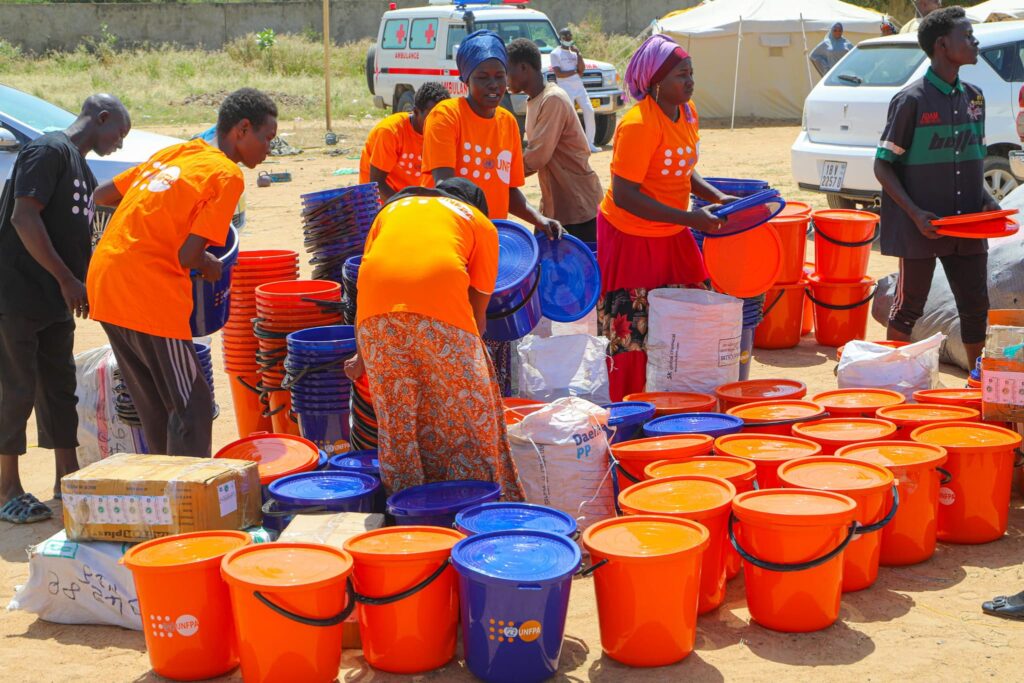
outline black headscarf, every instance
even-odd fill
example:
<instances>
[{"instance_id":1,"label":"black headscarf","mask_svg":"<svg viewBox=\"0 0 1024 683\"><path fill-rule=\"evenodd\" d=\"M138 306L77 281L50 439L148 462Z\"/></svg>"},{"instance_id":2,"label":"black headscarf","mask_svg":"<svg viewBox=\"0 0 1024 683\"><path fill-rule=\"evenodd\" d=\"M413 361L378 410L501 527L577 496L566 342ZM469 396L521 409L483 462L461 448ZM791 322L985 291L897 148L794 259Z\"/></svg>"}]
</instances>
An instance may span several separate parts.
<instances>
[{"instance_id":1,"label":"black headscarf","mask_svg":"<svg viewBox=\"0 0 1024 683\"><path fill-rule=\"evenodd\" d=\"M445 197L468 204L475 207L486 216L488 215L488 207L484 193L477 185L466 179L454 177L444 180L434 188L428 188L416 186L408 186L394 195L386 202L384 206L408 197Z\"/></svg>"}]
</instances>

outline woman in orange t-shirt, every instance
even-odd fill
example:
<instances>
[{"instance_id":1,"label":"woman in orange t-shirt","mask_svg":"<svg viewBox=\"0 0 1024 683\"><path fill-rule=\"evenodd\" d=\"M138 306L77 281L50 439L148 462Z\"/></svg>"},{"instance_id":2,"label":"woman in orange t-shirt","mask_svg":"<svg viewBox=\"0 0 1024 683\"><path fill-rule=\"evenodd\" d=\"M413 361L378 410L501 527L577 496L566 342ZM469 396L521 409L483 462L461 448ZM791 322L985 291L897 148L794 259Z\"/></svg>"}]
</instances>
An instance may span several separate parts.
<instances>
[{"instance_id":1,"label":"woman in orange t-shirt","mask_svg":"<svg viewBox=\"0 0 1024 683\"><path fill-rule=\"evenodd\" d=\"M666 287L703 287L709 276L689 228L712 233L723 223L709 212L718 204L735 200L706 183L695 168L699 155L698 116L690 101L694 86L692 59L677 43L660 34L648 39L632 57L625 73L627 88L637 104L623 117L615 133L611 168L612 180L597 215L598 255L602 278L602 292L597 306L599 333L610 339L609 354L610 397L618 402L626 394L644 391L646 380L647 293L652 289ZM713 204L700 210L688 210L690 192Z\"/></svg>"}]
</instances>

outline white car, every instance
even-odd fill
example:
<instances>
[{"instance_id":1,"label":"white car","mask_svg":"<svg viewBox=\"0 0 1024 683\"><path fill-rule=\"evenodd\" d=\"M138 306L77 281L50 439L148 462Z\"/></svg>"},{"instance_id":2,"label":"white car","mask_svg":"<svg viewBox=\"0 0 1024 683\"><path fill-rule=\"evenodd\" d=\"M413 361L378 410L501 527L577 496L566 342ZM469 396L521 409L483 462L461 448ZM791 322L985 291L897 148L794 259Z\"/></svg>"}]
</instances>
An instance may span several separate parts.
<instances>
[{"instance_id":1,"label":"white car","mask_svg":"<svg viewBox=\"0 0 1024 683\"><path fill-rule=\"evenodd\" d=\"M875 207L880 203L881 189L873 170L875 151L886 121L889 102L904 86L924 75L930 63L913 35L896 35L862 42L836 64L814 88L805 100L801 131L791 149L792 174L801 189L824 192L833 208ZM960 77L982 89L986 99L986 135L988 155L984 163L985 182L990 193L998 202L1019 185L1020 179L1011 172L1008 156L1011 151L1021 149L1021 139L1017 132L1018 94L1024 81L1024 22L1016 21L973 26L980 50L978 64L961 68Z\"/></svg>"}]
</instances>

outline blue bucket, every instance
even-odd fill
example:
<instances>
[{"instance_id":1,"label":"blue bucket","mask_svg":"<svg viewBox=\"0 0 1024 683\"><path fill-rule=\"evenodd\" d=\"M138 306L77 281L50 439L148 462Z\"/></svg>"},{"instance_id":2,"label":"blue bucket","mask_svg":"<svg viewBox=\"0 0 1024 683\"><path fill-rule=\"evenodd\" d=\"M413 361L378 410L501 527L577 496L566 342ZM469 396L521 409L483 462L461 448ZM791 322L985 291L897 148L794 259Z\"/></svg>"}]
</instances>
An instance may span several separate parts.
<instances>
[{"instance_id":1,"label":"blue bucket","mask_svg":"<svg viewBox=\"0 0 1024 683\"><path fill-rule=\"evenodd\" d=\"M753 350L756 325L750 326L745 325L742 329L740 350L739 371L739 381L745 381L749 379Z\"/></svg>"},{"instance_id":2,"label":"blue bucket","mask_svg":"<svg viewBox=\"0 0 1024 683\"><path fill-rule=\"evenodd\" d=\"M371 512L374 498L381 485L377 478L360 473L330 470L306 472L286 476L271 483L268 488L269 500L264 506L264 527L281 532L296 513L327 512Z\"/></svg>"},{"instance_id":3,"label":"blue bucket","mask_svg":"<svg viewBox=\"0 0 1024 683\"><path fill-rule=\"evenodd\" d=\"M229 229L224 247L211 247L206 250L221 261L222 273L219 280L211 283L194 274L192 278L192 291L193 305L190 320L191 333L193 337L203 337L219 331L226 325L229 314L230 291L232 271L237 259L239 248L238 231L232 225Z\"/></svg>"},{"instance_id":4,"label":"blue bucket","mask_svg":"<svg viewBox=\"0 0 1024 683\"><path fill-rule=\"evenodd\" d=\"M457 513L455 521L457 529L462 533L469 535L499 531L522 530L532 530L543 531L573 538L577 535L577 521L566 513L544 505L514 502L494 502L474 506Z\"/></svg>"},{"instance_id":5,"label":"blue bucket","mask_svg":"<svg viewBox=\"0 0 1024 683\"><path fill-rule=\"evenodd\" d=\"M359 451L350 451L334 457L329 460L330 469L351 472L356 472L373 476L380 480L378 453L376 449ZM374 512L382 513L386 512L386 492L382 485L378 490L374 502Z\"/></svg>"},{"instance_id":6,"label":"blue bucket","mask_svg":"<svg viewBox=\"0 0 1024 683\"><path fill-rule=\"evenodd\" d=\"M354 350L355 344L355 327L346 325L331 325L304 329L292 332L286 336L286 342L289 354L295 353L299 356L315 359L324 355L333 356L340 355L350 348Z\"/></svg>"},{"instance_id":7,"label":"blue bucket","mask_svg":"<svg viewBox=\"0 0 1024 683\"><path fill-rule=\"evenodd\" d=\"M581 319L594 308L600 295L601 279L596 256L586 244L566 233L560 240L551 240L544 237L538 240L541 272L537 295L540 299L542 314L550 320L567 323Z\"/></svg>"},{"instance_id":8,"label":"blue bucket","mask_svg":"<svg viewBox=\"0 0 1024 683\"><path fill-rule=\"evenodd\" d=\"M539 253L538 243L532 232L525 227L511 221L495 220L499 241L499 256L498 273L494 291L488 305L485 338L492 341L513 341L526 335L536 326L542 316L541 301L535 294L540 282Z\"/></svg>"},{"instance_id":9,"label":"blue bucket","mask_svg":"<svg viewBox=\"0 0 1024 683\"><path fill-rule=\"evenodd\" d=\"M330 456L342 448L342 442L347 451L349 436L349 415L347 406L343 409L323 409L317 406L297 405L293 403L292 409L296 412L302 437L312 442L320 449L324 451Z\"/></svg>"},{"instance_id":10,"label":"blue bucket","mask_svg":"<svg viewBox=\"0 0 1024 683\"><path fill-rule=\"evenodd\" d=\"M652 403L637 401L606 404L601 407L610 410L606 432L612 444L630 440L636 437L640 429L645 423L653 418L657 408Z\"/></svg>"},{"instance_id":11,"label":"blue bucket","mask_svg":"<svg viewBox=\"0 0 1024 683\"><path fill-rule=\"evenodd\" d=\"M431 483L411 487L395 493L387 499L387 512L395 517L396 523L400 525L416 525L453 527L456 515L464 509L483 503L496 501L501 495L500 487L497 483L475 480L457 480Z\"/></svg>"},{"instance_id":12,"label":"blue bucket","mask_svg":"<svg viewBox=\"0 0 1024 683\"><path fill-rule=\"evenodd\" d=\"M481 533L462 540L452 548L452 564L459 576L460 611L464 658L471 673L488 683L538 683L551 677L558 671L572 581L581 561L581 553L575 542L562 535L532 530L517 530Z\"/></svg>"},{"instance_id":13,"label":"blue bucket","mask_svg":"<svg viewBox=\"0 0 1024 683\"><path fill-rule=\"evenodd\" d=\"M744 423L742 419L734 416L722 413L689 413L683 414L669 415L657 418L647 423L644 427L644 432L647 437L667 436L681 434L704 434L715 437L741 432Z\"/></svg>"}]
</instances>

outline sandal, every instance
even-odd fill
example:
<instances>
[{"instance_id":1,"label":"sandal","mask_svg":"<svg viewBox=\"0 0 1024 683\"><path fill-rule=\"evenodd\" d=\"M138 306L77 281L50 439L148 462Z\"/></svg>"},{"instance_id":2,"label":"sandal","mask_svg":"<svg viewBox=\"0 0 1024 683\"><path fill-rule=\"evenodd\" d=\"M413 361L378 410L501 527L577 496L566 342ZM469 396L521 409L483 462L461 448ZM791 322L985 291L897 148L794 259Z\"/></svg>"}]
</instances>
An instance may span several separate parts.
<instances>
[{"instance_id":1,"label":"sandal","mask_svg":"<svg viewBox=\"0 0 1024 683\"><path fill-rule=\"evenodd\" d=\"M0 521L5 521L15 524L28 524L42 521L52 518L53 514L52 510L30 493L25 493L10 500L0 508Z\"/></svg>"},{"instance_id":2,"label":"sandal","mask_svg":"<svg viewBox=\"0 0 1024 683\"><path fill-rule=\"evenodd\" d=\"M987 601L982 604L982 610L987 614L1003 618L1019 620L1024 620L1024 591L1015 595L1009 596L999 596Z\"/></svg>"}]
</instances>

